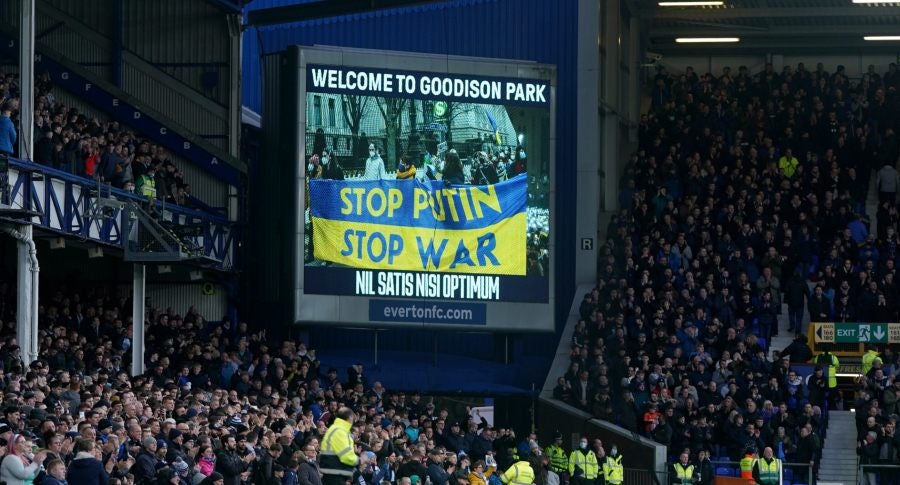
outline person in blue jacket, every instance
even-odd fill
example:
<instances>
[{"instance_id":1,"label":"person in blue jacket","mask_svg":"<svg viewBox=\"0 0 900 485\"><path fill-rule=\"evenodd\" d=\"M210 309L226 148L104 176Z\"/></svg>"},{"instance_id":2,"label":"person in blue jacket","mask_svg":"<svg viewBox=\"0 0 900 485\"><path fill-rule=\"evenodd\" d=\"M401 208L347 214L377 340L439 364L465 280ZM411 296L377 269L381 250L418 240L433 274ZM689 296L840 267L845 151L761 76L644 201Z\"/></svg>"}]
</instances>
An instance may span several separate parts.
<instances>
[{"instance_id":1,"label":"person in blue jacket","mask_svg":"<svg viewBox=\"0 0 900 485\"><path fill-rule=\"evenodd\" d=\"M12 110L11 104L7 102L2 107L0 110L0 154L8 155L12 155L14 150L14 146L17 140L17 132L11 118Z\"/></svg>"}]
</instances>

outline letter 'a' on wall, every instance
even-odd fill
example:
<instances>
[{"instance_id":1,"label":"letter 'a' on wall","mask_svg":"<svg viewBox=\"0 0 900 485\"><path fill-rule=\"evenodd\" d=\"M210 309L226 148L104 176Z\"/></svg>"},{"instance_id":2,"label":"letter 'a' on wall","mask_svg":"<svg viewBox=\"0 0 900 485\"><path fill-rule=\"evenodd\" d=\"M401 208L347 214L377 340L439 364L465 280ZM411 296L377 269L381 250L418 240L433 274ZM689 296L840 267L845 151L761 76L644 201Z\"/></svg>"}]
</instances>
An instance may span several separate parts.
<instances>
[{"instance_id":1,"label":"letter 'a' on wall","mask_svg":"<svg viewBox=\"0 0 900 485\"><path fill-rule=\"evenodd\" d=\"M555 67L526 62L459 58L326 47L292 48L280 55L277 72L284 86L293 86L298 112L281 126L297 126L296 132L286 129L282 136L296 147L294 163L298 207L296 235L296 321L340 325L407 326L514 331L553 331L553 255L554 134Z\"/></svg>"}]
</instances>

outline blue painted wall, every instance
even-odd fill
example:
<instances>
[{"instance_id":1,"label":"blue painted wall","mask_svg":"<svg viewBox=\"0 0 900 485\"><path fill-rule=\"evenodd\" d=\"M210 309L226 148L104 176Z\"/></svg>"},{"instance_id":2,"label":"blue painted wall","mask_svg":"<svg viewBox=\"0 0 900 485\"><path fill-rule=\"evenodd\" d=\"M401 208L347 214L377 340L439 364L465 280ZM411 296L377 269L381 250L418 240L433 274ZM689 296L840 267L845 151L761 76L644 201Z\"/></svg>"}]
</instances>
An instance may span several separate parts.
<instances>
[{"instance_id":1,"label":"blue painted wall","mask_svg":"<svg viewBox=\"0 0 900 485\"><path fill-rule=\"evenodd\" d=\"M533 61L558 66L558 81L556 133L557 137L557 206L554 214L556 237L556 268L557 328L564 323L575 287L573 279L575 238L574 232L577 197L572 169L575 165L577 16L577 2L573 0L454 0L442 3L260 28L249 28L244 35L243 86L244 104L258 112L261 107L261 74L260 55L282 50L291 45L322 45ZM488 358L504 348L502 336L462 334L441 334L438 353L448 356ZM528 362L545 372L555 349L547 335L533 336L515 336L509 348L515 362ZM371 349L370 337L361 334L349 339L346 332L333 329L312 329L309 338L317 348ZM421 331L393 331L382 343L396 351L430 351L431 344ZM503 384L511 384L523 390L529 389L536 376L520 372L506 373ZM306 2L302 0L256 0L248 6L250 10Z\"/></svg>"}]
</instances>

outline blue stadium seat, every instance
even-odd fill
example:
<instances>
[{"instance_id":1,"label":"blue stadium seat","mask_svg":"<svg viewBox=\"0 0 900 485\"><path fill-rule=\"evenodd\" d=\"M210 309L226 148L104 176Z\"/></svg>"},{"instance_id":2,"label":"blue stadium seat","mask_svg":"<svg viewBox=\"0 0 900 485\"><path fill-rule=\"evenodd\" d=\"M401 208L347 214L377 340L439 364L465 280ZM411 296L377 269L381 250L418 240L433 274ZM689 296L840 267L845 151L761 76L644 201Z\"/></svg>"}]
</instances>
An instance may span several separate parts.
<instances>
[{"instance_id":1,"label":"blue stadium seat","mask_svg":"<svg viewBox=\"0 0 900 485\"><path fill-rule=\"evenodd\" d=\"M793 477L793 473L792 469L786 467L783 471L783 481L786 482L790 482Z\"/></svg>"},{"instance_id":2,"label":"blue stadium seat","mask_svg":"<svg viewBox=\"0 0 900 485\"><path fill-rule=\"evenodd\" d=\"M767 350L768 349L767 344L768 343L766 339L761 337L758 337L758 341L760 346L765 350Z\"/></svg>"},{"instance_id":3,"label":"blue stadium seat","mask_svg":"<svg viewBox=\"0 0 900 485\"><path fill-rule=\"evenodd\" d=\"M717 476L724 476L729 477L733 476L733 472L731 468L727 467L718 467L715 472Z\"/></svg>"}]
</instances>

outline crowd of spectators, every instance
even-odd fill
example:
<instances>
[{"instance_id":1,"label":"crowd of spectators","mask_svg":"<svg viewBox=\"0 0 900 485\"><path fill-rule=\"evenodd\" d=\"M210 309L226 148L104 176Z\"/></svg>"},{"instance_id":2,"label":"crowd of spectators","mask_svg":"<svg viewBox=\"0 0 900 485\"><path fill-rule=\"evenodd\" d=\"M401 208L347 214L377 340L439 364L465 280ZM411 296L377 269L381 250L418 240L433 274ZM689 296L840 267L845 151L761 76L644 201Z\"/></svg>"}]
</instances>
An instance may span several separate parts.
<instances>
[{"instance_id":1,"label":"crowd of spectators","mask_svg":"<svg viewBox=\"0 0 900 485\"><path fill-rule=\"evenodd\" d=\"M810 71L801 64L776 72L770 63L760 73L724 68L720 74L699 74L689 67L678 76L660 69L653 80L651 110L639 120L639 147L628 162L620 186L620 210L611 220L601 252L598 287L585 296L573 338L571 366L556 388L555 397L669 446L670 455L705 450L737 460L749 445L761 452L768 445L787 461L818 464L827 426L827 410L844 405L817 367L810 375L793 364L815 361L803 334L805 321L897 321L900 304L896 268L900 237L896 199L900 73L894 63L881 75L871 65L859 80L851 80L842 66L829 73L821 63ZM854 404L882 425L896 421L896 409L888 409L880 395L861 394L865 399ZM900 381L897 353L888 348L882 354L881 387ZM794 333L794 343L779 353L770 353L768 346L780 330ZM874 215L865 211L871 179L877 184L880 202ZM789 328L777 326L785 304Z\"/></svg>"},{"instance_id":2,"label":"crowd of spectators","mask_svg":"<svg viewBox=\"0 0 900 485\"><path fill-rule=\"evenodd\" d=\"M47 73L35 76L34 137L33 154L20 154L15 140L20 123L17 116L19 109L19 87L16 75L0 70L0 111L11 113L9 127L0 119L0 150L43 165L84 177L98 179L102 182L127 191L136 191L152 177L157 199L179 205L189 205L193 197L191 185L185 181L183 172L179 169L166 149L137 134L129 128L115 121L105 121L84 113L59 101L54 94L52 81ZM13 141L6 146L11 128Z\"/></svg>"},{"instance_id":3,"label":"crowd of spectators","mask_svg":"<svg viewBox=\"0 0 900 485\"><path fill-rule=\"evenodd\" d=\"M246 323L209 322L193 307L181 315L171 308L148 310L146 341L146 374L130 376L131 336L130 300L100 290L58 291L42 299L40 311L40 359L26 366L15 338L14 291L8 284L0 284L0 415L0 480L10 485L24 483L38 475L37 483L106 484L191 484L322 485L316 462L321 438L340 406L350 406L359 418L354 426L358 452L370 457L358 470L353 483L366 485L430 483L434 485L498 484L495 470L509 467L519 452L541 463L534 435L518 438L512 430L492 427L474 411L454 416L418 393L388 392L380 382L370 382L361 363L342 372L323 366L315 351L298 340L268 340L265 333L250 330Z\"/></svg>"}]
</instances>

